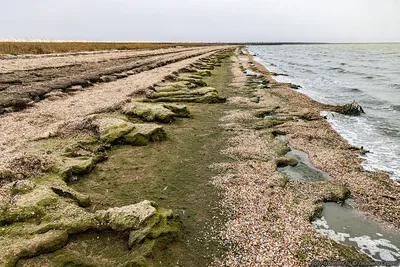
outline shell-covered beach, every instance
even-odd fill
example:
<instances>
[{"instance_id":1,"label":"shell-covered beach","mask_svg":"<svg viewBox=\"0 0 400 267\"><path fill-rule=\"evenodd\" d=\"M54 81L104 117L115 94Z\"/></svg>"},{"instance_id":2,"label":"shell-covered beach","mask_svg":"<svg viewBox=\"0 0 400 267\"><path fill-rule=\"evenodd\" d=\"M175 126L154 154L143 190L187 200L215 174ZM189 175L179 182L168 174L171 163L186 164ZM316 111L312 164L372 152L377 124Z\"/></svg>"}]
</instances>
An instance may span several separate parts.
<instances>
[{"instance_id":1,"label":"shell-covered beach","mask_svg":"<svg viewBox=\"0 0 400 267\"><path fill-rule=\"evenodd\" d=\"M320 103L297 91L294 84L277 82L270 71L254 59L251 53L243 47L228 45L215 46L162 48L154 50L85 52L37 56L17 56L0 58L0 246L0 266L308 266L314 261L329 261L366 262L378 259L354 246L348 246L329 238L318 230L313 223L323 214L324 202L343 204L350 201L366 220L371 220L397 237L400 226L400 186L383 171L371 171L363 169L362 148L351 145L333 129L321 112L338 112L342 107ZM391 256L396 259L398 251L393 248Z\"/></svg>"}]
</instances>

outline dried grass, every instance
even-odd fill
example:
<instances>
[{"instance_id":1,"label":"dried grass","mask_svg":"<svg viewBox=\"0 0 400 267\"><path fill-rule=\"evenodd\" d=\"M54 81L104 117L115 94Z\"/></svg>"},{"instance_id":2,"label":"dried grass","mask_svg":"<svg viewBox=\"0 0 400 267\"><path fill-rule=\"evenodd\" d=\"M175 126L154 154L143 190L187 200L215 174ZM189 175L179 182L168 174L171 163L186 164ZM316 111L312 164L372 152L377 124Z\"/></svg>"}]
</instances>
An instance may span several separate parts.
<instances>
[{"instance_id":1,"label":"dried grass","mask_svg":"<svg viewBox=\"0 0 400 267\"><path fill-rule=\"evenodd\" d=\"M128 42L124 43L114 42L24 42L4 41L0 43L0 54L9 54L13 55L28 54L38 54L61 53L70 52L91 51L114 50L126 50L149 49L154 49L175 47L179 46L186 47L193 47L210 45L211 44L199 43L144 43Z\"/></svg>"}]
</instances>

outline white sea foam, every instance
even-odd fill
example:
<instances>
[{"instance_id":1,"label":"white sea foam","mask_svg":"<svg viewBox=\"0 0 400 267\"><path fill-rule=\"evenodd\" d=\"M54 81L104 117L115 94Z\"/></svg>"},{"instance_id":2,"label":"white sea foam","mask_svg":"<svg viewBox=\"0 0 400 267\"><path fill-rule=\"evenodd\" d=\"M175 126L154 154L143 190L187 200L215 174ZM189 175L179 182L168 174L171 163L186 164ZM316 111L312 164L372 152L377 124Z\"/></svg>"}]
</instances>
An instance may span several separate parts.
<instances>
[{"instance_id":1,"label":"white sea foam","mask_svg":"<svg viewBox=\"0 0 400 267\"><path fill-rule=\"evenodd\" d=\"M354 242L357 248L362 252L366 254L371 256L374 260L381 261L395 261L400 259L400 249L396 246L392 244L389 240L382 238L375 239L367 235L357 236L352 236L347 233L338 232L333 230L329 227L328 223L324 217L319 218L311 223L317 231L338 243L350 244L350 242ZM382 233L378 235L383 236Z\"/></svg>"},{"instance_id":2,"label":"white sea foam","mask_svg":"<svg viewBox=\"0 0 400 267\"><path fill-rule=\"evenodd\" d=\"M364 236L355 237L349 238L349 241L357 242L357 245L361 251L367 254L372 255L375 260L394 261L400 259L400 249L395 246L388 240L384 239L373 239L369 236L364 235Z\"/></svg>"},{"instance_id":3,"label":"white sea foam","mask_svg":"<svg viewBox=\"0 0 400 267\"><path fill-rule=\"evenodd\" d=\"M349 234L345 233L340 233L330 229L329 228L328 224L324 217L321 218L312 222L312 224L318 231L319 232L327 236L331 239L339 243L342 242L346 241L350 236Z\"/></svg>"},{"instance_id":4,"label":"white sea foam","mask_svg":"<svg viewBox=\"0 0 400 267\"><path fill-rule=\"evenodd\" d=\"M385 50L388 46L373 45L360 47L356 45L347 46L339 45L326 45L322 46L314 45L300 46L250 46L249 50L257 54L256 60L263 64L272 72L288 74L290 76L275 76L276 81L293 83L301 86L299 91L322 103L343 105L355 100L361 104L367 113L360 117L343 116L338 114L328 114L328 120L336 131L344 137L350 144L363 147L371 152L363 156L365 160L363 167L368 170L384 170L395 180L400 182L400 117L397 116L400 109L400 90L392 84L400 84L400 73L397 67L398 63L393 58L393 53L400 55L400 45L391 45L389 50ZM344 72L336 71L345 68ZM364 79L368 76L374 79Z\"/></svg>"},{"instance_id":5,"label":"white sea foam","mask_svg":"<svg viewBox=\"0 0 400 267\"><path fill-rule=\"evenodd\" d=\"M400 153L400 145L395 139L388 136L382 135L375 125L371 125L367 118L363 117L364 116L359 117L345 116L340 114L329 112L324 112L320 115L326 116L329 122L335 130L339 133L352 145L363 147L371 153L361 156L366 160L363 164L363 167L368 170L382 170L388 172L393 179L400 181L400 163L399 159Z\"/></svg>"}]
</instances>

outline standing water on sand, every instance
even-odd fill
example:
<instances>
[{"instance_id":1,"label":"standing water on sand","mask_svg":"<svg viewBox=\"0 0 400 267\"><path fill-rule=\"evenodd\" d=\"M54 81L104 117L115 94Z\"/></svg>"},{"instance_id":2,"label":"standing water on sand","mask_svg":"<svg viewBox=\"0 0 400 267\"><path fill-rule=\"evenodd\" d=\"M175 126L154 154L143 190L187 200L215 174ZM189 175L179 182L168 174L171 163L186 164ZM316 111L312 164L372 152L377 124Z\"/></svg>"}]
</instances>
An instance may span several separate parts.
<instances>
[{"instance_id":1,"label":"standing water on sand","mask_svg":"<svg viewBox=\"0 0 400 267\"><path fill-rule=\"evenodd\" d=\"M325 203L321 218L313 221L312 224L318 231L336 242L355 247L360 251L368 255L377 261L387 261L392 262L400 259L400 236L397 232L384 228L376 222L367 219L361 212L354 208L351 200L347 200L342 206L332 202ZM396 263L390 266L398 266Z\"/></svg>"},{"instance_id":2,"label":"standing water on sand","mask_svg":"<svg viewBox=\"0 0 400 267\"><path fill-rule=\"evenodd\" d=\"M354 100L362 106L366 113L359 117L355 117L329 113L327 117L332 126L352 145L362 146L371 152L362 157L366 159L364 166L367 170L382 170L388 172L392 179L400 182L400 72L398 66L400 62L400 44L351 44L346 45L292 45L270 46L250 46L249 50L257 55L256 60L265 65L269 71L287 75L275 76L276 80L280 82L290 82L301 86L299 91L308 95L312 98L323 103L332 104L347 104Z\"/></svg>"}]
</instances>

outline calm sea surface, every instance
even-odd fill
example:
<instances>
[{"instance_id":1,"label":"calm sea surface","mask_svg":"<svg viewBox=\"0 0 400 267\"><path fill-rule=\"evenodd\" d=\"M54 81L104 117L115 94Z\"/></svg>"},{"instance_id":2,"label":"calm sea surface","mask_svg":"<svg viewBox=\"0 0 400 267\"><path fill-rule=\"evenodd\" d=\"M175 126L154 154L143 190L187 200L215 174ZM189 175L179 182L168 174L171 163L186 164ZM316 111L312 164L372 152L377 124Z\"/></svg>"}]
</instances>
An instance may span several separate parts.
<instances>
[{"instance_id":1,"label":"calm sea surface","mask_svg":"<svg viewBox=\"0 0 400 267\"><path fill-rule=\"evenodd\" d=\"M352 145L361 146L370 151L365 157L364 167L369 170L384 170L394 179L400 182L400 44L348 44L346 45L293 45L271 46L248 46L249 50L258 55L255 59L266 66L271 71L290 75L275 77L277 81L294 83L303 86L299 91L320 102L331 104L345 104L355 100L363 107L366 113L359 117L353 117L336 114L328 113L328 120L334 128Z\"/></svg>"}]
</instances>

